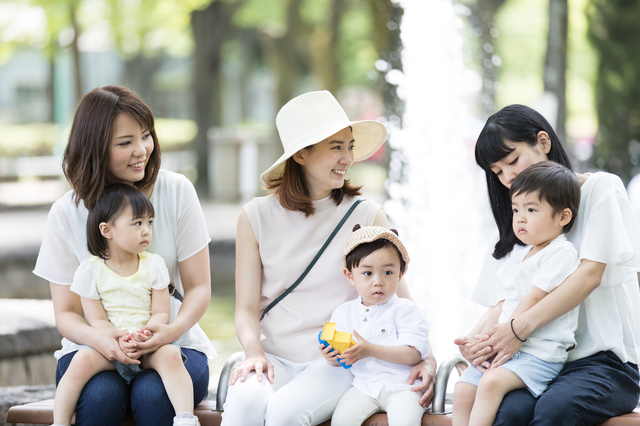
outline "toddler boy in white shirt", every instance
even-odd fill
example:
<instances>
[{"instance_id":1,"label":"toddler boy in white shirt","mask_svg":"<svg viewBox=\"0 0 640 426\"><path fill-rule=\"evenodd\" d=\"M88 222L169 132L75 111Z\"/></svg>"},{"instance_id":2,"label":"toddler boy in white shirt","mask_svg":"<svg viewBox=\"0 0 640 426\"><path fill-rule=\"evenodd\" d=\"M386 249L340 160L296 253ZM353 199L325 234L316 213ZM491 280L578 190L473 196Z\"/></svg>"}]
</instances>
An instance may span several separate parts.
<instances>
[{"instance_id":1,"label":"toddler boy in white shirt","mask_svg":"<svg viewBox=\"0 0 640 426\"><path fill-rule=\"evenodd\" d=\"M429 326L414 302L396 296L397 287L407 268L409 257L406 249L397 235L397 231L377 226L361 227L356 225L344 248L344 273L349 283L355 287L360 296L337 307L332 314L331 322L335 322L337 331L353 332L357 344L340 355L330 346L319 346L330 365L339 366L338 357L346 364L351 366L350 371L354 374L353 385L342 397L332 417L332 426L360 425L369 417L377 412L386 411L390 426L420 425L424 410L419 403L420 393L411 391L407 380L413 366L430 354L428 339Z\"/></svg>"}]
</instances>

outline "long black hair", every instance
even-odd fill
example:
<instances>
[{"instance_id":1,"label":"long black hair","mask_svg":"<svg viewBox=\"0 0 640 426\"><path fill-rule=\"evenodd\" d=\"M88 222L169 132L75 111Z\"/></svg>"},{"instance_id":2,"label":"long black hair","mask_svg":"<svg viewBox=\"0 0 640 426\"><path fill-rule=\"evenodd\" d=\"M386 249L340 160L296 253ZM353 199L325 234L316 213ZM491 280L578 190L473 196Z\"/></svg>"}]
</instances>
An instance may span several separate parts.
<instances>
[{"instance_id":1,"label":"long black hair","mask_svg":"<svg viewBox=\"0 0 640 426\"><path fill-rule=\"evenodd\" d=\"M475 156L477 164L485 171L490 204L499 232L499 239L494 248L493 257L499 259L508 254L515 244L524 245L516 237L512 230L512 220L513 216L509 191L499 180L498 176L491 171L491 165L502 159L514 150L504 142L517 143L525 142L532 147L537 144L539 131L545 131L551 139L551 148L547 155L548 159L564 166L572 171L569 159L557 135L546 119L539 113L533 109L523 105L515 104L506 107L489 117L478 138L475 149Z\"/></svg>"}]
</instances>

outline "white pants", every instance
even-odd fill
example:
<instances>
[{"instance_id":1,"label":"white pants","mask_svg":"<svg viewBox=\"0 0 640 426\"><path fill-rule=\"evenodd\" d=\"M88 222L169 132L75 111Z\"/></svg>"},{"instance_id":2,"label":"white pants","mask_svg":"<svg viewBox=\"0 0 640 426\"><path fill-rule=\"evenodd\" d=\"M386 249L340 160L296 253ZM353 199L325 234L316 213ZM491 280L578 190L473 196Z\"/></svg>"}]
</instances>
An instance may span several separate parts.
<instances>
[{"instance_id":1,"label":"white pants","mask_svg":"<svg viewBox=\"0 0 640 426\"><path fill-rule=\"evenodd\" d=\"M266 354L269 361L273 364L275 376L273 385L269 383L265 373L261 382L257 381L255 373L251 373L243 383L239 381L229 387L222 417L222 425L227 426L285 426L306 426L317 425L329 419L342 395L351 385L353 377L349 371L341 367L330 366L324 360L315 362L295 363L270 354Z\"/></svg>"},{"instance_id":2,"label":"white pants","mask_svg":"<svg viewBox=\"0 0 640 426\"><path fill-rule=\"evenodd\" d=\"M359 426L372 415L382 411L386 412L389 426L420 426L425 409L418 404L422 393L407 390L388 392L384 386L376 399L365 394L353 386L343 396L334 412L331 424L333 426Z\"/></svg>"}]
</instances>

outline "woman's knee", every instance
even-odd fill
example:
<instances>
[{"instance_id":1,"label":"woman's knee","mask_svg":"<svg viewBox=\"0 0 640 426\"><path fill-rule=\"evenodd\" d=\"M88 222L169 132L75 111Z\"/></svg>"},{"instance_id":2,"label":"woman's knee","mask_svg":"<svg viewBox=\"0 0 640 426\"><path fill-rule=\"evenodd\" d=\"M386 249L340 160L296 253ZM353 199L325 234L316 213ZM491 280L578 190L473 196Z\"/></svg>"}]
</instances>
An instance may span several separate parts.
<instances>
[{"instance_id":1,"label":"woman's knee","mask_svg":"<svg viewBox=\"0 0 640 426\"><path fill-rule=\"evenodd\" d=\"M273 388L266 378L259 382L255 373L251 373L244 382L236 382L236 384L229 386L226 401L224 405L224 410L252 410L252 407L264 411L272 398L274 394Z\"/></svg>"},{"instance_id":2,"label":"woman's knee","mask_svg":"<svg viewBox=\"0 0 640 426\"><path fill-rule=\"evenodd\" d=\"M114 371L105 371L98 374L91 378L84 388L78 401L76 412L77 412L76 422L79 426L84 425L108 425L119 424L124 417L129 401L130 390L126 383L118 373Z\"/></svg>"},{"instance_id":3,"label":"woman's knee","mask_svg":"<svg viewBox=\"0 0 640 426\"><path fill-rule=\"evenodd\" d=\"M222 415L223 425L234 425L238 424L249 425L264 425L265 414L269 401L273 394L273 389L266 379L259 383L254 373L249 375L244 382L239 382L229 387L226 400L223 407L224 411Z\"/></svg>"},{"instance_id":4,"label":"woman's knee","mask_svg":"<svg viewBox=\"0 0 640 426\"><path fill-rule=\"evenodd\" d=\"M537 400L533 396L529 390L525 389L520 389L507 393L504 397L498 411L494 425L495 426L526 425L530 422L534 415Z\"/></svg>"}]
</instances>

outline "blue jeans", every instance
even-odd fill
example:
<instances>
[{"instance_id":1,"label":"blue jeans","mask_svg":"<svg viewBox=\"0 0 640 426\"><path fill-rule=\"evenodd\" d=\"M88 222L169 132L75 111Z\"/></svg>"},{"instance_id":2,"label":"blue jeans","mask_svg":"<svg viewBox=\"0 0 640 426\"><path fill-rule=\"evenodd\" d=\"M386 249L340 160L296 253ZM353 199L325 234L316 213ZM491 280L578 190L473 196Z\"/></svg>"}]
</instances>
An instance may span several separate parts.
<instances>
[{"instance_id":1,"label":"blue jeans","mask_svg":"<svg viewBox=\"0 0 640 426\"><path fill-rule=\"evenodd\" d=\"M128 408L130 407L137 426L172 426L175 413L167 395L160 377L155 370L146 369L128 386L125 381L116 371L108 371L102 372L93 377L85 386L79 399L76 409L76 426L120 426ZM185 366L192 379L194 388L194 406L203 401L207 394L209 379L209 370L207 356L196 350L182 348L183 353L188 357ZM59 359L56 371L56 384L62 378L76 352L72 352Z\"/></svg>"},{"instance_id":2,"label":"blue jeans","mask_svg":"<svg viewBox=\"0 0 640 426\"><path fill-rule=\"evenodd\" d=\"M636 364L624 363L611 351L597 353L589 357L566 363L562 371L550 384L547 390L536 400L527 389L521 389L511 392L505 396L498 412L494 426L511 425L596 425L610 418L632 411L636 406L640 397L639 374Z\"/></svg>"}]
</instances>

